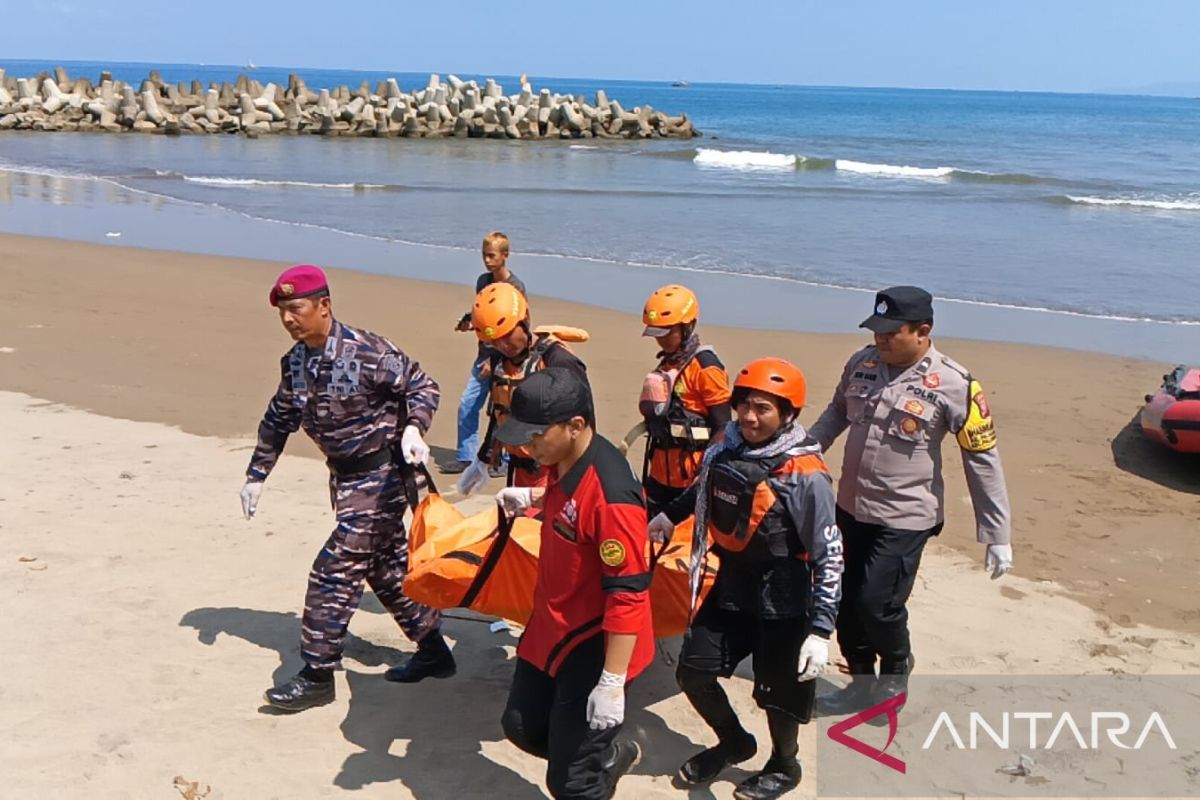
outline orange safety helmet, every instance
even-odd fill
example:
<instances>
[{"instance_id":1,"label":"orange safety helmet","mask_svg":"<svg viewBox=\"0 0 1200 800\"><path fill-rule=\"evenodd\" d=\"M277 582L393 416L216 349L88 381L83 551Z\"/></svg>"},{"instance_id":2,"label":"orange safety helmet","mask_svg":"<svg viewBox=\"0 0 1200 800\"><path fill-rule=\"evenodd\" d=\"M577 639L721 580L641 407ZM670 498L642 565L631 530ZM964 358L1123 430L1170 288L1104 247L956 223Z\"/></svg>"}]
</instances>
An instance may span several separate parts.
<instances>
[{"instance_id":1,"label":"orange safety helmet","mask_svg":"<svg viewBox=\"0 0 1200 800\"><path fill-rule=\"evenodd\" d=\"M643 336L665 336L674 325L693 323L698 320L698 301L693 291L681 285L667 285L654 291L645 304L642 321L646 327Z\"/></svg>"},{"instance_id":2,"label":"orange safety helmet","mask_svg":"<svg viewBox=\"0 0 1200 800\"><path fill-rule=\"evenodd\" d=\"M485 287L476 297L472 313L472 324L480 341L487 343L493 342L507 335L528 318L528 304L522 293L511 284L504 282L498 282Z\"/></svg>"},{"instance_id":3,"label":"orange safety helmet","mask_svg":"<svg viewBox=\"0 0 1200 800\"><path fill-rule=\"evenodd\" d=\"M757 390L786 399L798 411L805 405L807 391L806 380L803 374L796 366L781 358L769 357L755 360L746 365L738 374L732 391L745 390Z\"/></svg>"}]
</instances>

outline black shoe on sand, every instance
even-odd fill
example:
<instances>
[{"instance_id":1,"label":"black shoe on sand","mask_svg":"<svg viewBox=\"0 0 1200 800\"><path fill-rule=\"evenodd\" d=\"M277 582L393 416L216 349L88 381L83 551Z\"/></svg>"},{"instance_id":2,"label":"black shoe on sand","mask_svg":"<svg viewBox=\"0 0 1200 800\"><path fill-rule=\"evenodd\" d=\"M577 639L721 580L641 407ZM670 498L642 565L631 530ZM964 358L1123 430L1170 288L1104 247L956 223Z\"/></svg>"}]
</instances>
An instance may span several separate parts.
<instances>
[{"instance_id":1,"label":"black shoe on sand","mask_svg":"<svg viewBox=\"0 0 1200 800\"><path fill-rule=\"evenodd\" d=\"M439 678L449 678L456 674L456 664L451 651L440 633L435 633L428 636L419 643L417 651L404 663L391 668L385 674L385 679L392 682L409 683L416 683L428 677Z\"/></svg>"},{"instance_id":2,"label":"black shoe on sand","mask_svg":"<svg viewBox=\"0 0 1200 800\"><path fill-rule=\"evenodd\" d=\"M778 760L773 757L766 764L763 770L739 784L733 795L736 800L775 800L798 786L802 777L801 765L797 759Z\"/></svg>"},{"instance_id":3,"label":"black shoe on sand","mask_svg":"<svg viewBox=\"0 0 1200 800\"><path fill-rule=\"evenodd\" d=\"M612 751L608 759L602 765L604 771L608 773L611 779L612 792L615 794L617 783L627 772L640 762L641 756L641 749L637 742L632 740L620 740L613 743Z\"/></svg>"},{"instance_id":4,"label":"black shoe on sand","mask_svg":"<svg viewBox=\"0 0 1200 800\"><path fill-rule=\"evenodd\" d=\"M455 475L463 473L472 462L466 461L460 461L456 460L445 464L439 465L439 470L441 474Z\"/></svg>"},{"instance_id":5,"label":"black shoe on sand","mask_svg":"<svg viewBox=\"0 0 1200 800\"><path fill-rule=\"evenodd\" d=\"M712 781L728 766L746 761L754 756L758 750L755 738L749 733L742 730L742 734L727 741L723 740L713 747L702 751L686 761L681 767L678 773L679 780L686 786L692 786L706 784Z\"/></svg>"},{"instance_id":6,"label":"black shoe on sand","mask_svg":"<svg viewBox=\"0 0 1200 800\"><path fill-rule=\"evenodd\" d=\"M330 703L335 699L335 685L333 681L313 681L301 675L297 675L285 683L268 690L263 695L264 701L271 706L280 710L294 713Z\"/></svg>"}]
</instances>

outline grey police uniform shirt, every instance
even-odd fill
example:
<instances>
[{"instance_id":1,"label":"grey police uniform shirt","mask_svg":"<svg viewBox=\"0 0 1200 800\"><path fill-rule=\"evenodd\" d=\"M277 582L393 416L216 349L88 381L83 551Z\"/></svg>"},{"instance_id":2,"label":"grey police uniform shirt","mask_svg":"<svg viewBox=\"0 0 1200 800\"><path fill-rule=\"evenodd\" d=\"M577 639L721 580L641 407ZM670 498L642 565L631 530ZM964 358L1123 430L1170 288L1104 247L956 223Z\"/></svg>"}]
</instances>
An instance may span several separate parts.
<instances>
[{"instance_id":1,"label":"grey police uniform shirt","mask_svg":"<svg viewBox=\"0 0 1200 800\"><path fill-rule=\"evenodd\" d=\"M896 374L884 364L873 344L855 353L847 363L831 402L809 431L826 452L838 436L849 427L838 490L838 505L860 522L904 530L927 530L944 521L944 493L941 445L947 433L954 434L961 449L965 474L976 517L977 538L980 543L1009 544L1011 539L1011 515L1003 471L987 401L980 386L963 367L932 347L919 363Z\"/></svg>"}]
</instances>

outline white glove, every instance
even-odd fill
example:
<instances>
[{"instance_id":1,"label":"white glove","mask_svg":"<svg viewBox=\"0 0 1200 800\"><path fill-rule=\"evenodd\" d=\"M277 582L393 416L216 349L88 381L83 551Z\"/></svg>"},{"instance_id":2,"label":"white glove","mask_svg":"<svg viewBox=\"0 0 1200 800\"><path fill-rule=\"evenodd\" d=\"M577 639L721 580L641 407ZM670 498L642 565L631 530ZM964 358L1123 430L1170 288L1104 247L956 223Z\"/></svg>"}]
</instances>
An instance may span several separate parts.
<instances>
[{"instance_id":1,"label":"white glove","mask_svg":"<svg viewBox=\"0 0 1200 800\"><path fill-rule=\"evenodd\" d=\"M621 724L624 718L625 700L624 685L627 677L623 674L613 674L604 669L596 686L589 695L587 703L587 720L592 730L604 730Z\"/></svg>"},{"instance_id":2,"label":"white glove","mask_svg":"<svg viewBox=\"0 0 1200 800\"><path fill-rule=\"evenodd\" d=\"M457 492L463 496L469 496L486 485L490 477L487 465L477 459L473 459L469 466L465 469L456 485Z\"/></svg>"},{"instance_id":3,"label":"white glove","mask_svg":"<svg viewBox=\"0 0 1200 800\"><path fill-rule=\"evenodd\" d=\"M829 659L829 645L828 640L815 634L810 634L802 644L799 657L799 681L803 682L814 679L823 673L828 665Z\"/></svg>"},{"instance_id":4,"label":"white glove","mask_svg":"<svg viewBox=\"0 0 1200 800\"><path fill-rule=\"evenodd\" d=\"M428 463L430 449L423 439L418 428L413 425L407 425L404 430L401 439L401 448L403 457L406 463L412 465Z\"/></svg>"},{"instance_id":5,"label":"white glove","mask_svg":"<svg viewBox=\"0 0 1200 800\"><path fill-rule=\"evenodd\" d=\"M514 517L520 515L533 504L532 487L508 487L501 490L495 495L496 499L504 508L508 515Z\"/></svg>"},{"instance_id":6,"label":"white glove","mask_svg":"<svg viewBox=\"0 0 1200 800\"><path fill-rule=\"evenodd\" d=\"M1011 570L1013 565L1013 553L1011 545L987 544L985 555L985 569L992 572L991 578L995 580L1001 577Z\"/></svg>"},{"instance_id":7,"label":"white glove","mask_svg":"<svg viewBox=\"0 0 1200 800\"><path fill-rule=\"evenodd\" d=\"M649 522L648 529L649 539L656 544L662 544L670 540L676 527L667 516L665 513L659 513Z\"/></svg>"},{"instance_id":8,"label":"white glove","mask_svg":"<svg viewBox=\"0 0 1200 800\"><path fill-rule=\"evenodd\" d=\"M263 482L248 478L240 492L241 505L245 519L249 520L254 516L263 488Z\"/></svg>"}]
</instances>

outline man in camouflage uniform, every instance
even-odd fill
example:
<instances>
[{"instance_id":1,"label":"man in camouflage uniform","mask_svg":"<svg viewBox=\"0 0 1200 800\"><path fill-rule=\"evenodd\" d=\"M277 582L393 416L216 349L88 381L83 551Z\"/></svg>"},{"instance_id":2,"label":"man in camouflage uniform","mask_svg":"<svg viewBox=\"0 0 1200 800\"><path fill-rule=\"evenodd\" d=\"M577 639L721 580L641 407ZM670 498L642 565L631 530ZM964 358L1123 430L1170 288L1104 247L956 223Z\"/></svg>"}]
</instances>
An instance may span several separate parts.
<instances>
[{"instance_id":1,"label":"man in camouflage uniform","mask_svg":"<svg viewBox=\"0 0 1200 800\"><path fill-rule=\"evenodd\" d=\"M282 378L262 420L241 497L246 519L254 515L263 485L291 433L302 427L327 457L336 528L316 558L310 573L302 623L301 651L305 666L296 677L264 693L265 702L285 711L300 711L334 700L333 670L339 668L349 620L360 601L364 579L410 639L418 643L418 652L403 665L388 670L387 679L411 683L428 676L447 677L455 672L455 662L441 634L439 612L405 598L400 587L407 570L407 539L403 523L406 506L403 477L397 454L410 466L426 462L430 453L423 439L439 403L438 385L387 339L333 319L326 277L318 267L298 266L285 271L277 280L268 298L296 343L281 360Z\"/></svg>"},{"instance_id":2,"label":"man in camouflage uniform","mask_svg":"<svg viewBox=\"0 0 1200 800\"><path fill-rule=\"evenodd\" d=\"M828 407L809 431L825 451L842 432L849 428L837 496L837 522L843 534L845 566L837 628L839 646L850 667L853 682L847 689L819 701L819 708L829 714L852 713L905 691L912 662L907 606L925 543L943 528L944 508L941 443L949 432L960 446L967 485L975 509L977 541L985 545L984 565L996 579L1012 569L1011 514L991 413L981 386L964 367L939 352L930 339L933 322L932 295L916 286L896 286L877 293L874 314L860 325L874 332L875 344L859 350L849 360Z\"/></svg>"}]
</instances>

